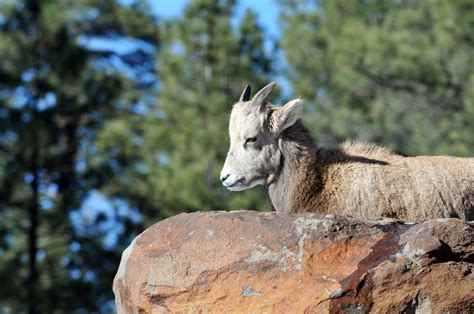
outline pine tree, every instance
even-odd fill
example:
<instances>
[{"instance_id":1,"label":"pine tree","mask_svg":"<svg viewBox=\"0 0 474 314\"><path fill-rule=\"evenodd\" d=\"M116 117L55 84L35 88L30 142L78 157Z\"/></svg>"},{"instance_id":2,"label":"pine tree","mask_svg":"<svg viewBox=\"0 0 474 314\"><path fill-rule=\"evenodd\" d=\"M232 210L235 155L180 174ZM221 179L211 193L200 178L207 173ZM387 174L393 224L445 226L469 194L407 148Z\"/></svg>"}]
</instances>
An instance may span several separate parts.
<instances>
[{"instance_id":1,"label":"pine tree","mask_svg":"<svg viewBox=\"0 0 474 314\"><path fill-rule=\"evenodd\" d=\"M349 1L304 1L292 6L282 1L285 22L283 45L290 67L292 85L295 93L307 98L309 109L307 118L320 144L334 144L347 138L374 141L403 154L445 154L465 156L474 154L474 106L473 90L474 80L472 27L474 20L472 1Z\"/></svg>"},{"instance_id":2,"label":"pine tree","mask_svg":"<svg viewBox=\"0 0 474 314\"><path fill-rule=\"evenodd\" d=\"M120 249L109 251L103 250L103 240L93 233L77 233L77 221L71 221L71 213L79 209L87 191L97 186L100 176L83 168L84 152L104 122L116 114L118 105L126 99L134 85L122 72L113 70L108 64L115 53L90 49L86 43L94 37L113 39L128 36L152 43L156 41L156 24L142 1L126 7L112 0L100 1L59 1L20 0L0 2L0 116L0 312L28 313L43 313L104 310L111 298L110 285L119 259ZM136 55L125 56L138 59Z\"/></svg>"},{"instance_id":3,"label":"pine tree","mask_svg":"<svg viewBox=\"0 0 474 314\"><path fill-rule=\"evenodd\" d=\"M258 26L256 14L248 10L236 27L232 26L234 1L191 1L181 18L166 22L161 30L162 46L157 57L159 78L156 105L149 103L145 114L119 119L109 124L99 138L98 145L103 153L110 156L110 152L120 146L115 163L121 170L114 172L118 175L104 191L109 195L126 195L151 223L159 219L184 211L236 209L242 208L255 210L269 208L262 190L257 189L235 194L225 191L219 180L219 173L228 149L228 117L233 104L238 98L246 83L250 83L257 88L267 83L271 69L270 56L263 48L263 30ZM98 163L99 168L107 167L105 163Z\"/></svg>"}]
</instances>

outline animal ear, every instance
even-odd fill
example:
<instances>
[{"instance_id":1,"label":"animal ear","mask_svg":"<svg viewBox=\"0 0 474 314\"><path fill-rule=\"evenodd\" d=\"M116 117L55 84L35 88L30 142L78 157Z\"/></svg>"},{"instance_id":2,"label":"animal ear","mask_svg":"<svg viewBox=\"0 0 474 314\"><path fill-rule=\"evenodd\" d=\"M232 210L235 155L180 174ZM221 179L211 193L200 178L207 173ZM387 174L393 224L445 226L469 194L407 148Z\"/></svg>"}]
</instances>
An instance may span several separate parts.
<instances>
[{"instance_id":1,"label":"animal ear","mask_svg":"<svg viewBox=\"0 0 474 314\"><path fill-rule=\"evenodd\" d=\"M247 84L242 93L240 97L239 102L245 102L250 100L251 90L251 89L250 85Z\"/></svg>"},{"instance_id":2,"label":"animal ear","mask_svg":"<svg viewBox=\"0 0 474 314\"><path fill-rule=\"evenodd\" d=\"M275 82L271 82L260 90L253 98L252 101L255 105L262 105L271 92L273 91L276 85L276 83Z\"/></svg>"},{"instance_id":3,"label":"animal ear","mask_svg":"<svg viewBox=\"0 0 474 314\"><path fill-rule=\"evenodd\" d=\"M271 126L272 130L276 133L280 133L294 124L300 117L303 107L303 101L298 98L293 100L292 100L287 103L283 106L275 111L272 115L271 120Z\"/></svg>"}]
</instances>

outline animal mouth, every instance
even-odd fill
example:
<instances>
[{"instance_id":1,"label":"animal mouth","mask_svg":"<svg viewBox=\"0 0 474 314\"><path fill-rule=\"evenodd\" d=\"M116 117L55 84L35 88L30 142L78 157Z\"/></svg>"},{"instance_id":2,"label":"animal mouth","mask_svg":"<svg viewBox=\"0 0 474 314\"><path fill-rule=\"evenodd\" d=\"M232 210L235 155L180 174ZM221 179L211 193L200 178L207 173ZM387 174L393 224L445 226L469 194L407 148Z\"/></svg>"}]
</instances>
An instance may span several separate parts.
<instances>
[{"instance_id":1,"label":"animal mouth","mask_svg":"<svg viewBox=\"0 0 474 314\"><path fill-rule=\"evenodd\" d=\"M225 185L229 190L234 191L240 191L251 188L255 186L260 184L264 184L264 180L263 177L259 176L254 178L250 180L246 180L246 178L242 177L231 184L227 185Z\"/></svg>"},{"instance_id":2,"label":"animal mouth","mask_svg":"<svg viewBox=\"0 0 474 314\"><path fill-rule=\"evenodd\" d=\"M235 181L230 184L225 184L225 185L229 190L234 191L239 191L247 188L247 186L244 182L244 178L241 178Z\"/></svg>"}]
</instances>

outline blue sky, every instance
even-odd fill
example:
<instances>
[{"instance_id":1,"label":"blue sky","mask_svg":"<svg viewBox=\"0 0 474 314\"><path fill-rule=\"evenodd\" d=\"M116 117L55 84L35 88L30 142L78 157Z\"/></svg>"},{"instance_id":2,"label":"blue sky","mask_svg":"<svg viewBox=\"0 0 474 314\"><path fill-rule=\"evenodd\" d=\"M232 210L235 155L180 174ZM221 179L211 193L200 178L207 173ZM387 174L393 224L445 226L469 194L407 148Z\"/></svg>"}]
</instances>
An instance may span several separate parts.
<instances>
[{"instance_id":1,"label":"blue sky","mask_svg":"<svg viewBox=\"0 0 474 314\"><path fill-rule=\"evenodd\" d=\"M242 16L246 9L251 9L258 14L260 25L264 27L266 34L274 38L278 38L280 34L278 24L278 16L279 14L276 0L237 0L236 14L236 18L240 18ZM192 0L148 0L154 15L166 18L171 18L178 17L183 13L184 9ZM135 0L119 0L120 2L125 4L133 2Z\"/></svg>"},{"instance_id":2,"label":"blue sky","mask_svg":"<svg viewBox=\"0 0 474 314\"><path fill-rule=\"evenodd\" d=\"M280 33L279 29L278 16L279 14L277 5L275 0L237 0L236 17L239 18L242 16L246 9L250 8L251 9L258 14L260 24L264 27L266 34L274 38L278 38ZM162 17L171 18L180 16L186 6L191 0L149 0L149 2L155 15L162 16Z\"/></svg>"}]
</instances>

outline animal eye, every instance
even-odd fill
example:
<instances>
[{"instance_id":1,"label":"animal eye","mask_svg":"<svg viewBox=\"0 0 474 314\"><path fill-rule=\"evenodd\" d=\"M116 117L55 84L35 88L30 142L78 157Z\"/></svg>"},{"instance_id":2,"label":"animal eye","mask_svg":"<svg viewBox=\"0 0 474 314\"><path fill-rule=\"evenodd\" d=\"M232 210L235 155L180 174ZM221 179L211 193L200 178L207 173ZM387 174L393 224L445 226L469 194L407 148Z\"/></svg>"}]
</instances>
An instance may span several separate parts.
<instances>
[{"instance_id":1,"label":"animal eye","mask_svg":"<svg viewBox=\"0 0 474 314\"><path fill-rule=\"evenodd\" d=\"M250 137L246 139L245 144L252 143L256 142L257 138L258 137Z\"/></svg>"}]
</instances>

